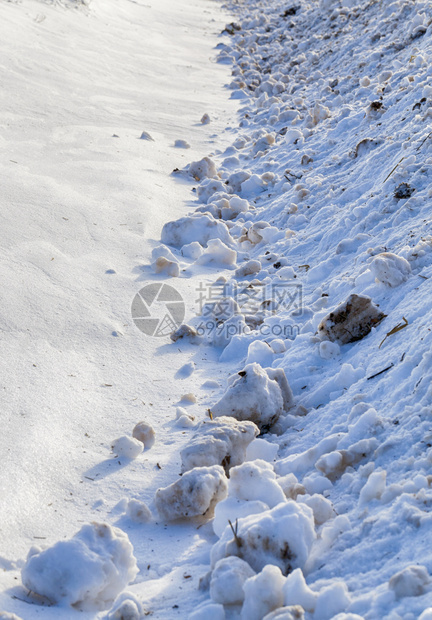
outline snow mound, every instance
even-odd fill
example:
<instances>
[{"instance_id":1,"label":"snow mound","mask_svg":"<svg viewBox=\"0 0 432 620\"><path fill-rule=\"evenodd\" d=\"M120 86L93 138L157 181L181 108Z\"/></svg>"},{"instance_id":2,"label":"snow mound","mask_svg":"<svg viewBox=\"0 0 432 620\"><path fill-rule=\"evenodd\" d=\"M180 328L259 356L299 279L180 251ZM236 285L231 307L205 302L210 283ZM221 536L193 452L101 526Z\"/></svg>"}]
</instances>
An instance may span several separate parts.
<instances>
[{"instance_id":1,"label":"snow mound","mask_svg":"<svg viewBox=\"0 0 432 620\"><path fill-rule=\"evenodd\" d=\"M22 620L20 617L13 613L8 612L4 611L0 611L0 620Z\"/></svg>"},{"instance_id":2,"label":"snow mound","mask_svg":"<svg viewBox=\"0 0 432 620\"><path fill-rule=\"evenodd\" d=\"M339 306L323 319L318 326L318 333L320 337L341 344L345 344L357 341L368 335L373 327L377 326L386 316L372 301L369 297L355 294L351 294L344 303Z\"/></svg>"},{"instance_id":3,"label":"snow mound","mask_svg":"<svg viewBox=\"0 0 432 620\"><path fill-rule=\"evenodd\" d=\"M212 566L215 566L217 561L224 557L237 556L245 560L255 571L259 572L268 564L273 564L281 569L282 573L286 575L296 568L302 568L306 562L316 537L312 510L307 506L298 504L293 501L289 501L261 514L252 515L238 520L235 529L235 537L230 528L226 528L221 538L213 547L211 553Z\"/></svg>"},{"instance_id":4,"label":"snow mound","mask_svg":"<svg viewBox=\"0 0 432 620\"><path fill-rule=\"evenodd\" d=\"M255 573L247 562L239 558L235 557L223 558L217 562L211 576L210 587L210 594L212 601L225 605L243 604L244 596L243 586L247 579L254 576Z\"/></svg>"},{"instance_id":5,"label":"snow mound","mask_svg":"<svg viewBox=\"0 0 432 620\"><path fill-rule=\"evenodd\" d=\"M104 608L130 583L134 580L138 572L136 560L133 554L133 548L127 536L122 530L103 523L86 524L70 540L58 542L45 550L35 547L31 548L21 574L24 587L56 603L81 606L94 605L99 608Z\"/></svg>"},{"instance_id":6,"label":"snow mound","mask_svg":"<svg viewBox=\"0 0 432 620\"><path fill-rule=\"evenodd\" d=\"M287 578L283 589L284 601L284 605L288 606L295 605L299 605L305 610L311 612L315 610L317 594L310 589L306 583L302 570L297 567Z\"/></svg>"},{"instance_id":7,"label":"snow mound","mask_svg":"<svg viewBox=\"0 0 432 620\"><path fill-rule=\"evenodd\" d=\"M241 620L261 620L267 614L283 605L283 586L286 580L279 567L269 564L268 563L259 574L249 578L243 586L245 597L241 612Z\"/></svg>"},{"instance_id":8,"label":"snow mound","mask_svg":"<svg viewBox=\"0 0 432 620\"><path fill-rule=\"evenodd\" d=\"M230 417L222 417L216 420L206 420L200 423L197 429L197 433L190 442L181 452L182 472L198 467L217 465L221 465L227 473L231 467L241 464L245 460L247 447L259 433L257 426L251 422L240 422Z\"/></svg>"},{"instance_id":9,"label":"snow mound","mask_svg":"<svg viewBox=\"0 0 432 620\"><path fill-rule=\"evenodd\" d=\"M370 269L375 278L379 281L391 287L395 287L406 281L411 273L411 267L408 261L404 258L389 252L385 252L374 257L370 265Z\"/></svg>"},{"instance_id":10,"label":"snow mound","mask_svg":"<svg viewBox=\"0 0 432 620\"><path fill-rule=\"evenodd\" d=\"M155 504L160 515L164 520L169 521L185 518L191 518L199 516L212 517L215 505L227 495L227 480L222 466L215 465L211 467L199 467L187 472L177 481L165 488L157 490L155 497Z\"/></svg>"},{"instance_id":11,"label":"snow mound","mask_svg":"<svg viewBox=\"0 0 432 620\"><path fill-rule=\"evenodd\" d=\"M232 245L233 241L225 223L218 221L210 214L202 214L204 215L186 216L174 221L168 222L163 226L161 237L163 243L176 247L180 247L191 244L193 242L199 242L203 247L211 239L220 239L225 245Z\"/></svg>"},{"instance_id":12,"label":"snow mound","mask_svg":"<svg viewBox=\"0 0 432 620\"><path fill-rule=\"evenodd\" d=\"M240 421L249 420L255 423L261 431L269 430L282 414L291 400L290 389L283 369L265 371L258 363L250 363L236 375L230 378L231 383L223 396L211 409L212 413L215 417L224 416L232 416Z\"/></svg>"}]
</instances>

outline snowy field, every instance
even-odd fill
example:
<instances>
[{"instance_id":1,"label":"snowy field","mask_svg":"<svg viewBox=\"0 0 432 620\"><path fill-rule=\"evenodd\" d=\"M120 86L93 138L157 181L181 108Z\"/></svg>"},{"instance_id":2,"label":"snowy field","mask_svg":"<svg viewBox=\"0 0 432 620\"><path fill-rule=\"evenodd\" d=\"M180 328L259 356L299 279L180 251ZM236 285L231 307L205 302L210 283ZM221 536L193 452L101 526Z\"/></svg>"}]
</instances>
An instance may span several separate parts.
<instances>
[{"instance_id":1,"label":"snowy field","mask_svg":"<svg viewBox=\"0 0 432 620\"><path fill-rule=\"evenodd\" d=\"M2 174L1 231L2 435L0 489L0 619L211 620L432 620L432 290L432 183L432 22L429 2L402 0L298 0L242 0L223 6L214 0L95 0L91 2L20 0L0 3L0 89Z\"/></svg>"}]
</instances>

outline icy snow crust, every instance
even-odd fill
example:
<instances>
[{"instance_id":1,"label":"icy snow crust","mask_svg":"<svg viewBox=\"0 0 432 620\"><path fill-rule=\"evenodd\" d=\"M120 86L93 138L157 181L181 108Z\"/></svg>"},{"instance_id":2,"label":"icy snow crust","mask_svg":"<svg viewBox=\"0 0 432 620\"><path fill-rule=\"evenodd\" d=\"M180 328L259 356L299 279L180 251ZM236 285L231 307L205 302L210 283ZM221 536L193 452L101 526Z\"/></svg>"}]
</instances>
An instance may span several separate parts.
<instances>
[{"instance_id":1,"label":"icy snow crust","mask_svg":"<svg viewBox=\"0 0 432 620\"><path fill-rule=\"evenodd\" d=\"M194 283L217 284L221 298L196 310L188 303L186 321L153 357L155 364L166 349L178 352L174 387L168 385L170 421L156 429L147 467L141 439L128 437L134 425L117 430L120 464L129 468L121 479L121 490L110 489L106 518L127 532L136 554L119 532L127 552L113 581L84 590L76 572L63 598L71 605L89 598L101 610L127 585L109 612L95 612L97 618L183 618L213 620L326 620L427 619L432 617L432 538L431 319L432 237L429 232L432 164L432 32L429 3L400 0L365 4L350 0L300 0L293 6L277 0L244 1L227 6L236 20L226 26L218 47L219 66L232 68L231 99L240 105L238 128L230 129L231 145L206 153L190 152L190 159L174 172L178 184L193 188L194 212L168 211L161 235L162 244L148 262L152 279L173 281L190 299ZM37 594L57 602L52 584L63 564L59 546L75 545L72 538L31 554L22 571L22 583L33 590L22 603L3 593L0 603L23 617L70 618L60 610L42 606ZM238 290L265 294L253 309L238 296ZM106 548L97 548L94 560L102 575L105 571ZM11 579L23 564L0 558ZM214 116L211 109L201 125L211 126ZM33 567L45 558L48 571Z\"/></svg>"}]
</instances>

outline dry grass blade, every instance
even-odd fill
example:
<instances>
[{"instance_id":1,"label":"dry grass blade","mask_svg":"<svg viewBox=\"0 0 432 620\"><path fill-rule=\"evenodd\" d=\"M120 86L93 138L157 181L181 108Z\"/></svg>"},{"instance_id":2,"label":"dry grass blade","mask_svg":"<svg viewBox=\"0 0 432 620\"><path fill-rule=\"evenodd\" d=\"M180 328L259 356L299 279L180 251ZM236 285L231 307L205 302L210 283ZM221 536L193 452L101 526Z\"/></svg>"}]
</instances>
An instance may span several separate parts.
<instances>
[{"instance_id":1,"label":"dry grass blade","mask_svg":"<svg viewBox=\"0 0 432 620\"><path fill-rule=\"evenodd\" d=\"M384 184L387 181L400 164L405 158L406 157L402 157L401 159L394 167L388 175L384 181Z\"/></svg>"},{"instance_id":2,"label":"dry grass blade","mask_svg":"<svg viewBox=\"0 0 432 620\"><path fill-rule=\"evenodd\" d=\"M388 332L385 337L381 342L379 346L380 349L382 345L389 336L393 335L398 332L405 328L408 324L407 318L403 317L402 316L404 323L400 323L396 325L393 329Z\"/></svg>"}]
</instances>

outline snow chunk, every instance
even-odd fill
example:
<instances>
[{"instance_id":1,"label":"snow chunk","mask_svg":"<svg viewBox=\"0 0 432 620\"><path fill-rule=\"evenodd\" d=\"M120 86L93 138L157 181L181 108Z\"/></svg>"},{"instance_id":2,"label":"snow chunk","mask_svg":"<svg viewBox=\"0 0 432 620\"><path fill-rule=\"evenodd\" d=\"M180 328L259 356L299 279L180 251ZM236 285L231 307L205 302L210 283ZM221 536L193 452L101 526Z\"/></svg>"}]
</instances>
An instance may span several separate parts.
<instances>
[{"instance_id":1,"label":"snow chunk","mask_svg":"<svg viewBox=\"0 0 432 620\"><path fill-rule=\"evenodd\" d=\"M253 421L261 431L269 429L278 419L283 412L286 404L288 383L282 369L273 372L274 379L257 362L248 365L236 375L231 376L231 383L223 396L211 409L213 416L218 417L224 415L232 416L240 421L247 420Z\"/></svg>"},{"instance_id":2,"label":"snow chunk","mask_svg":"<svg viewBox=\"0 0 432 620\"><path fill-rule=\"evenodd\" d=\"M292 500L278 505L274 508L263 513L249 516L238 520L235 538L229 527L225 529L219 542L214 545L211 552L212 567L222 558L234 555L242 558L256 571L260 571L269 563L278 566L284 574L288 574L295 568L304 566L308 558L313 543L316 537L312 510L307 506L298 504Z\"/></svg>"},{"instance_id":3,"label":"snow chunk","mask_svg":"<svg viewBox=\"0 0 432 620\"><path fill-rule=\"evenodd\" d=\"M393 591L397 599L414 596L421 596L429 589L430 577L427 568L424 566L413 565L405 568L391 577L389 581L389 589Z\"/></svg>"},{"instance_id":4,"label":"snow chunk","mask_svg":"<svg viewBox=\"0 0 432 620\"><path fill-rule=\"evenodd\" d=\"M307 585L302 570L298 567L288 576L283 588L284 606L299 605L307 611L313 612L315 609L317 594L310 589Z\"/></svg>"},{"instance_id":5,"label":"snow chunk","mask_svg":"<svg viewBox=\"0 0 432 620\"><path fill-rule=\"evenodd\" d=\"M230 479L228 485L228 489L229 497L235 497L241 500L259 500L264 502L271 508L286 500L285 496L282 489L276 480L276 475L271 464L261 460L255 460L232 468L230 474Z\"/></svg>"},{"instance_id":6,"label":"snow chunk","mask_svg":"<svg viewBox=\"0 0 432 620\"><path fill-rule=\"evenodd\" d=\"M172 261L163 256L158 257L151 265L152 270L157 274L160 273L165 273L172 277L178 277L180 274L180 267L178 261Z\"/></svg>"},{"instance_id":7,"label":"snow chunk","mask_svg":"<svg viewBox=\"0 0 432 620\"><path fill-rule=\"evenodd\" d=\"M229 526L229 522L234 523L240 518L265 512L269 509L269 506L260 500L254 500L250 501L246 500L240 500L234 497L228 497L217 504L213 522L213 529L216 535L220 538L225 530Z\"/></svg>"},{"instance_id":8,"label":"snow chunk","mask_svg":"<svg viewBox=\"0 0 432 620\"><path fill-rule=\"evenodd\" d=\"M71 605L84 604L93 604L100 608L104 608L110 602L136 577L138 570L132 547L127 535L121 529L102 523L85 524L70 540L59 542L44 550L34 546L30 551L26 562L22 570L22 582L28 589L57 603L65 603Z\"/></svg>"},{"instance_id":9,"label":"snow chunk","mask_svg":"<svg viewBox=\"0 0 432 620\"><path fill-rule=\"evenodd\" d=\"M138 457L144 450L144 446L142 442L134 438L125 435L118 438L113 442L112 449L113 452L120 457L126 457L124 458L134 459Z\"/></svg>"},{"instance_id":10,"label":"snow chunk","mask_svg":"<svg viewBox=\"0 0 432 620\"><path fill-rule=\"evenodd\" d=\"M204 157L204 158L200 160L195 162L191 162L188 167L188 172L195 180L200 181L206 178L217 178L217 171L215 163L208 157Z\"/></svg>"},{"instance_id":11,"label":"snow chunk","mask_svg":"<svg viewBox=\"0 0 432 620\"><path fill-rule=\"evenodd\" d=\"M283 598L282 589L285 582L285 578L282 574L281 569L268 563L258 575L249 578L243 586L245 597L241 612L241 620L262 620L263 616L283 605Z\"/></svg>"},{"instance_id":12,"label":"snow chunk","mask_svg":"<svg viewBox=\"0 0 432 620\"><path fill-rule=\"evenodd\" d=\"M13 613L8 612L4 611L0 611L0 620L22 620L20 617Z\"/></svg>"},{"instance_id":13,"label":"snow chunk","mask_svg":"<svg viewBox=\"0 0 432 620\"><path fill-rule=\"evenodd\" d=\"M366 504L375 499L380 499L385 489L386 483L386 471L380 471L378 472L373 472L369 477L366 483L363 487L360 493L359 502L361 505Z\"/></svg>"},{"instance_id":14,"label":"snow chunk","mask_svg":"<svg viewBox=\"0 0 432 620\"><path fill-rule=\"evenodd\" d=\"M273 611L265 616L262 620L304 620L304 611L302 607L298 605L293 606L288 606L281 607Z\"/></svg>"},{"instance_id":15,"label":"snow chunk","mask_svg":"<svg viewBox=\"0 0 432 620\"><path fill-rule=\"evenodd\" d=\"M202 181L197 189L197 195L201 203L208 203L210 199L214 194L218 193L224 195L227 193L228 188L223 182L218 179L209 178Z\"/></svg>"},{"instance_id":16,"label":"snow chunk","mask_svg":"<svg viewBox=\"0 0 432 620\"><path fill-rule=\"evenodd\" d=\"M130 592L123 592L116 600L112 608L106 617L106 620L140 620L143 616L144 610L140 602L135 595Z\"/></svg>"},{"instance_id":17,"label":"snow chunk","mask_svg":"<svg viewBox=\"0 0 432 620\"><path fill-rule=\"evenodd\" d=\"M182 466L182 472L198 467L220 465L228 472L231 466L241 465L246 457L246 448L255 438L259 434L259 430L254 423L247 421L241 422L229 417L222 416L216 420L204 420L198 427L198 432L181 452Z\"/></svg>"},{"instance_id":18,"label":"snow chunk","mask_svg":"<svg viewBox=\"0 0 432 620\"><path fill-rule=\"evenodd\" d=\"M395 287L406 281L411 273L411 267L408 261L404 258L389 252L385 252L374 257L370 265L370 270L377 280L391 287Z\"/></svg>"},{"instance_id":19,"label":"snow chunk","mask_svg":"<svg viewBox=\"0 0 432 620\"><path fill-rule=\"evenodd\" d=\"M193 242L182 246L181 251L182 256L195 260L199 258L203 252L203 249L199 242L195 241Z\"/></svg>"},{"instance_id":20,"label":"snow chunk","mask_svg":"<svg viewBox=\"0 0 432 620\"><path fill-rule=\"evenodd\" d=\"M316 601L314 620L331 620L339 613L345 611L351 602L346 584L340 581L332 584L328 587L324 588L319 594Z\"/></svg>"},{"instance_id":21,"label":"snow chunk","mask_svg":"<svg viewBox=\"0 0 432 620\"><path fill-rule=\"evenodd\" d=\"M187 324L182 324L179 328L170 335L170 339L174 342L176 342L181 339L187 340L193 344L200 344L201 340L195 328Z\"/></svg>"},{"instance_id":22,"label":"snow chunk","mask_svg":"<svg viewBox=\"0 0 432 620\"><path fill-rule=\"evenodd\" d=\"M148 449L152 447L155 441L155 432L151 425L144 421L142 421L136 424L132 432L132 436L136 439L144 444L144 448Z\"/></svg>"},{"instance_id":23,"label":"snow chunk","mask_svg":"<svg viewBox=\"0 0 432 620\"><path fill-rule=\"evenodd\" d=\"M321 338L342 344L354 342L363 338L369 334L372 328L379 324L386 316L378 307L374 305L369 297L355 294L351 294L344 303L339 306L323 319L318 326L318 333Z\"/></svg>"},{"instance_id":24,"label":"snow chunk","mask_svg":"<svg viewBox=\"0 0 432 620\"><path fill-rule=\"evenodd\" d=\"M129 518L136 523L146 523L152 520L152 516L151 512L145 503L136 499L130 499L127 504L126 513Z\"/></svg>"},{"instance_id":25,"label":"snow chunk","mask_svg":"<svg viewBox=\"0 0 432 620\"><path fill-rule=\"evenodd\" d=\"M162 242L176 247L180 247L193 242L199 242L203 247L211 239L218 239L230 246L233 242L225 223L218 221L212 216L207 214L193 216L186 216L174 221L168 222L163 226L161 237Z\"/></svg>"},{"instance_id":26,"label":"snow chunk","mask_svg":"<svg viewBox=\"0 0 432 620\"><path fill-rule=\"evenodd\" d=\"M190 148L190 144L185 140L181 139L177 139L176 141L175 139L174 146L177 148L182 148L186 149Z\"/></svg>"},{"instance_id":27,"label":"snow chunk","mask_svg":"<svg viewBox=\"0 0 432 620\"><path fill-rule=\"evenodd\" d=\"M336 342L332 342L325 340L320 343L319 350L320 355L322 359L328 360L333 359L340 354L340 347Z\"/></svg>"},{"instance_id":28,"label":"snow chunk","mask_svg":"<svg viewBox=\"0 0 432 620\"><path fill-rule=\"evenodd\" d=\"M335 517L336 517L336 513L331 502L326 498L319 494L315 494L307 497L301 496L298 499L299 502L303 502L307 505L312 509L314 515L314 519L317 526L321 525L325 522Z\"/></svg>"},{"instance_id":29,"label":"snow chunk","mask_svg":"<svg viewBox=\"0 0 432 620\"><path fill-rule=\"evenodd\" d=\"M212 573L210 584L210 594L211 598L214 602L226 605L241 604L244 600L244 596L243 586L247 579L254 576L256 574L247 562L235 556L227 558L224 558L218 561Z\"/></svg>"},{"instance_id":30,"label":"snow chunk","mask_svg":"<svg viewBox=\"0 0 432 620\"><path fill-rule=\"evenodd\" d=\"M207 246L202 255L197 258L197 264L205 265L211 263L221 265L229 265L227 266L235 265L237 258L237 252L231 249L219 239L208 239Z\"/></svg>"},{"instance_id":31,"label":"snow chunk","mask_svg":"<svg viewBox=\"0 0 432 620\"><path fill-rule=\"evenodd\" d=\"M253 275L260 272L262 268L260 261L256 260L250 260L244 264L235 271L235 277L240 278L246 277L250 275Z\"/></svg>"},{"instance_id":32,"label":"snow chunk","mask_svg":"<svg viewBox=\"0 0 432 620\"><path fill-rule=\"evenodd\" d=\"M246 452L246 461L253 461L257 459L260 459L264 461L271 462L275 461L279 448L278 444L271 443L261 438L257 438L252 441L247 447Z\"/></svg>"},{"instance_id":33,"label":"snow chunk","mask_svg":"<svg viewBox=\"0 0 432 620\"><path fill-rule=\"evenodd\" d=\"M226 620L225 611L223 605L219 604L205 604L201 606L191 614L189 615L188 620Z\"/></svg>"},{"instance_id":34,"label":"snow chunk","mask_svg":"<svg viewBox=\"0 0 432 620\"><path fill-rule=\"evenodd\" d=\"M227 480L222 466L215 465L211 467L199 467L187 472L178 480L167 487L156 490L155 502L158 511L163 520L170 521L183 518L190 518L203 515L211 518L215 505L227 495Z\"/></svg>"},{"instance_id":35,"label":"snow chunk","mask_svg":"<svg viewBox=\"0 0 432 620\"><path fill-rule=\"evenodd\" d=\"M177 426L184 428L189 428L195 426L195 416L191 414L185 409L182 407L177 407L176 414Z\"/></svg>"}]
</instances>

